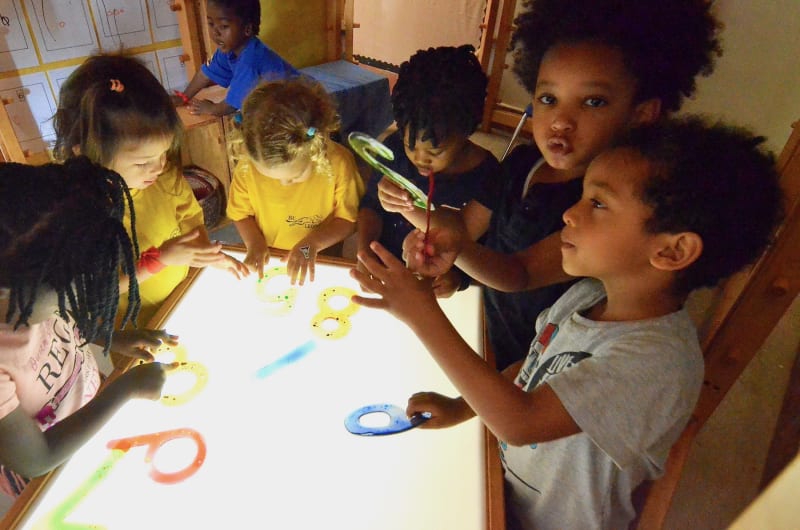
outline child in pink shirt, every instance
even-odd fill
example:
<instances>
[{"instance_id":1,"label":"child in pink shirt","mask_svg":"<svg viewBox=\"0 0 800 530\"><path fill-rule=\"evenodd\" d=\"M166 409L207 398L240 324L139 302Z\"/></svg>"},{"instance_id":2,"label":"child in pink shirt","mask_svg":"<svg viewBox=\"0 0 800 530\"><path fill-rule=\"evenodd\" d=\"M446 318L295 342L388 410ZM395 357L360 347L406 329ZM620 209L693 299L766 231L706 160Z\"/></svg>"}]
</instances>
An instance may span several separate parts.
<instances>
[{"instance_id":1,"label":"child in pink shirt","mask_svg":"<svg viewBox=\"0 0 800 530\"><path fill-rule=\"evenodd\" d=\"M133 358L153 359L150 351L164 341L175 343L176 338L162 331L135 330L116 333L111 341L119 294L119 272L130 273L128 320L139 304L134 258L138 253L137 242L129 238L121 221L126 207L130 208L130 192L119 175L79 157L60 165L31 166L11 163L0 164L0 362L0 490L12 496L19 495L30 477L42 475L64 462L104 424L119 407L131 398L159 399L164 380L164 364L148 363L130 369L98 392L101 381L96 361L89 348L90 341Z\"/></svg>"}]
</instances>

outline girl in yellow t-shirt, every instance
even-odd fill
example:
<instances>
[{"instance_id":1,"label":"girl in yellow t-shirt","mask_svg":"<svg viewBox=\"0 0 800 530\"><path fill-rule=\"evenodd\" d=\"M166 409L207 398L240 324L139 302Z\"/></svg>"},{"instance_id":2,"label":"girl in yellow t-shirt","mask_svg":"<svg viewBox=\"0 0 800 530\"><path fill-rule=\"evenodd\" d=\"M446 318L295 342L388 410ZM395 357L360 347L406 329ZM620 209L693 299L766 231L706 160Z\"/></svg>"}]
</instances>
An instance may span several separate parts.
<instances>
[{"instance_id":1,"label":"girl in yellow t-shirt","mask_svg":"<svg viewBox=\"0 0 800 530\"><path fill-rule=\"evenodd\" d=\"M179 170L179 152L182 124L165 89L147 68L134 58L117 55L98 55L89 58L69 76L60 91L59 104L54 120L56 135L55 158L63 160L82 154L120 174L130 189L133 200L133 211L126 211L123 223L130 235L135 229L141 251L136 271L142 304L138 320L147 323L170 293L187 275L189 267L213 266L228 269L238 277L249 272L243 264L221 252L221 244L211 244L205 229L202 209ZM117 324L127 309L127 296L121 296ZM122 277L120 285L121 292L128 291L128 277Z\"/></svg>"},{"instance_id":2,"label":"girl in yellow t-shirt","mask_svg":"<svg viewBox=\"0 0 800 530\"><path fill-rule=\"evenodd\" d=\"M284 259L290 280L302 285L307 277L313 282L315 260L318 252L342 241L355 231L359 201L365 189L352 153L328 136L339 127L335 104L321 86L309 80L298 78L264 83L254 89L246 98L242 107L241 137L242 155L234 172L227 209L227 216L232 219L247 249L245 264L261 276L272 247L289 251Z\"/></svg>"}]
</instances>

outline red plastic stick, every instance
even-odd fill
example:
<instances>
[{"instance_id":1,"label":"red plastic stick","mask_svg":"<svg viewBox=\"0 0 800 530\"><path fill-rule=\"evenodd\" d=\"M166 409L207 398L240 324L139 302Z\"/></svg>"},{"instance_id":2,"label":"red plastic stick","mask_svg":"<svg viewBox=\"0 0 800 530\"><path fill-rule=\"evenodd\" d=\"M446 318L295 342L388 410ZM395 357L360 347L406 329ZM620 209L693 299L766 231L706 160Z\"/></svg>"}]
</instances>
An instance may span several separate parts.
<instances>
[{"instance_id":1,"label":"red plastic stick","mask_svg":"<svg viewBox=\"0 0 800 530\"><path fill-rule=\"evenodd\" d=\"M423 253L427 259L428 255L428 236L430 228L431 207L435 184L434 173L431 169L427 170L428 186L428 191L426 207L426 228L424 238L424 244Z\"/></svg>"}]
</instances>

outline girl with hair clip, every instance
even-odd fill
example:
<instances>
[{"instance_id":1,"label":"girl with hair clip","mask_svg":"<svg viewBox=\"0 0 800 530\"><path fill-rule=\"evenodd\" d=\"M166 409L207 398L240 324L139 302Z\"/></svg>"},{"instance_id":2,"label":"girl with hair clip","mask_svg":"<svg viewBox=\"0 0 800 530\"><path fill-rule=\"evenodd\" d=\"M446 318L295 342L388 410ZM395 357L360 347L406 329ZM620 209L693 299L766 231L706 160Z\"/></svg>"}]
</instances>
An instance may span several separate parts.
<instances>
[{"instance_id":1,"label":"girl with hair clip","mask_svg":"<svg viewBox=\"0 0 800 530\"><path fill-rule=\"evenodd\" d=\"M131 197L123 180L116 174L88 161L87 157L75 157L60 165L33 166L11 163L0 164L0 491L15 497L20 494L30 477L42 475L65 461L104 425L117 409L131 398L159 399L164 380L165 365L153 362L133 367L98 392L100 378L97 363L87 344L92 341L127 357L152 360L151 351L164 341L174 345L177 338L162 331L126 330L112 333L119 295L118 271L127 271L131 281L126 298L131 300L123 316L123 323L136 314L140 301L135 273L136 238L130 239L122 222L124 211L131 209Z\"/></svg>"},{"instance_id":2,"label":"girl with hair clip","mask_svg":"<svg viewBox=\"0 0 800 530\"><path fill-rule=\"evenodd\" d=\"M238 277L249 273L242 263L221 252L221 245L210 243L204 224L203 213L188 184L180 174L179 149L182 132L182 124L165 89L146 67L134 58L117 55L100 55L91 57L72 73L61 88L58 109L53 121L56 133L55 156L57 160L65 160L80 154L119 173L130 189L137 218L137 234L142 248L135 274L139 282L142 303L140 321L147 322L171 292L187 275L189 267L213 266L226 269ZM116 324L121 324L120 316L127 310L127 300L122 297ZM124 224L129 234L133 234L130 211L124 217ZM119 283L123 291L129 283L124 276Z\"/></svg>"},{"instance_id":3,"label":"girl with hair clip","mask_svg":"<svg viewBox=\"0 0 800 530\"><path fill-rule=\"evenodd\" d=\"M302 285L307 277L313 282L315 260L319 252L340 242L354 232L359 203L364 187L353 156L350 151L330 138L330 134L338 129L339 121L334 103L321 86L309 80L297 79L263 83L250 93L243 103L241 127L231 144L235 152L237 147L242 154L234 173L226 215L232 219L247 249L245 264L258 273L260 279L272 247L289 251L284 258L290 282Z\"/></svg>"}]
</instances>

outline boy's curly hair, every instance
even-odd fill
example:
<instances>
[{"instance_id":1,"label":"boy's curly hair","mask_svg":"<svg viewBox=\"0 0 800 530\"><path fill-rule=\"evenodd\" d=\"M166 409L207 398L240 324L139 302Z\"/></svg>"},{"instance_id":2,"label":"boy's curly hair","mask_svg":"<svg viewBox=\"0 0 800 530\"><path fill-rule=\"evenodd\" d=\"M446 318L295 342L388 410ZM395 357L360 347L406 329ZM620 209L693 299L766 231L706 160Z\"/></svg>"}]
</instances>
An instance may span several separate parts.
<instances>
[{"instance_id":1,"label":"boy's curly hair","mask_svg":"<svg viewBox=\"0 0 800 530\"><path fill-rule=\"evenodd\" d=\"M261 5L259 0L208 0L208 4L213 4L224 9L232 11L234 15L241 19L243 25L252 24L253 35L258 35L260 30L261 12Z\"/></svg>"},{"instance_id":2,"label":"boy's curly hair","mask_svg":"<svg viewBox=\"0 0 800 530\"><path fill-rule=\"evenodd\" d=\"M0 164L0 285L10 289L9 312L1 317L10 322L12 314L18 314L15 327L26 324L31 315L37 296L44 288L56 291L60 313L66 316L68 307L84 340L89 342L98 337L105 339L106 351L111 342L119 296L119 275L121 271L130 277L129 306L122 322L123 327L129 320L135 320L140 304L135 265L138 249L136 238L130 239L121 220L126 208L132 209L132 199L124 180L116 173L91 162L84 156L70 158L63 164L50 164L35 166L13 163Z\"/></svg>"},{"instance_id":3,"label":"boy's curly hair","mask_svg":"<svg viewBox=\"0 0 800 530\"><path fill-rule=\"evenodd\" d=\"M773 155L761 146L765 138L755 136L745 129L719 123L710 124L700 116L687 116L633 129L616 143L615 147L630 148L649 162L650 172L640 191L642 201L652 208L652 214L644 227L651 233L694 232L702 238L703 248L699 259L677 275L677 292L687 293L698 287L711 286L758 259L770 242L782 216L783 198Z\"/></svg>"},{"instance_id":4,"label":"boy's curly hair","mask_svg":"<svg viewBox=\"0 0 800 530\"><path fill-rule=\"evenodd\" d=\"M488 81L470 44L457 47L442 47L420 50L400 65L398 77L391 96L395 120L400 130L404 131L408 127L410 146L413 150L418 133L423 133L423 140L431 140L434 146L454 134L466 137L474 133L482 119Z\"/></svg>"},{"instance_id":5,"label":"boy's curly hair","mask_svg":"<svg viewBox=\"0 0 800 530\"><path fill-rule=\"evenodd\" d=\"M287 163L302 155L308 155L317 171L330 177L333 171L327 156L327 142L330 134L338 130L340 122L335 103L320 83L302 77L264 82L251 91L243 103L241 113L242 117L240 129L231 135L229 144L238 163L247 163L247 158L251 157L269 166Z\"/></svg>"},{"instance_id":6,"label":"boy's curly hair","mask_svg":"<svg viewBox=\"0 0 800 530\"><path fill-rule=\"evenodd\" d=\"M664 111L679 110L684 97L690 97L696 89L695 77L699 74L708 75L713 71L714 59L722 53L717 34L720 26L710 11L711 1L700 0L526 0L524 4L527 10L517 16L510 46L514 53L514 73L530 93L534 92L541 60L545 53L556 44L592 41L615 47L621 51L627 68L638 82L636 102L659 97Z\"/></svg>"}]
</instances>

